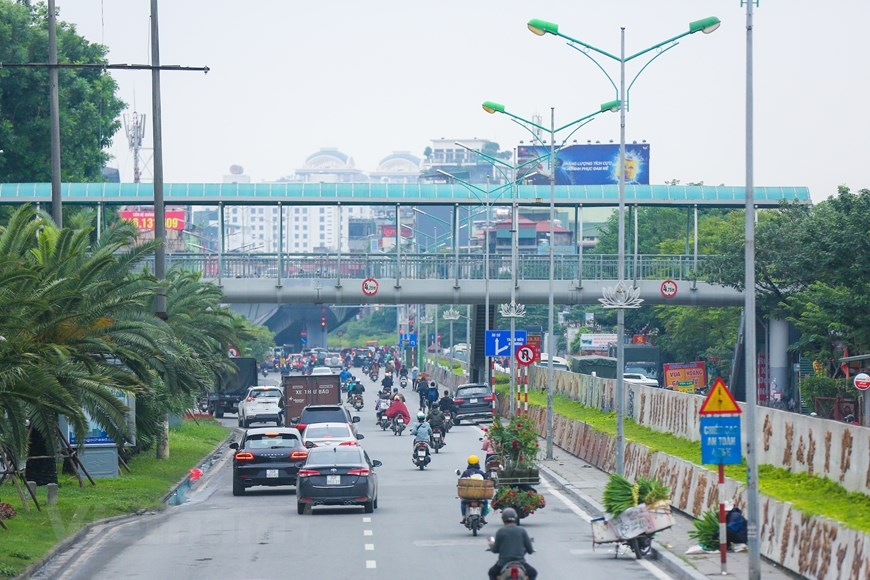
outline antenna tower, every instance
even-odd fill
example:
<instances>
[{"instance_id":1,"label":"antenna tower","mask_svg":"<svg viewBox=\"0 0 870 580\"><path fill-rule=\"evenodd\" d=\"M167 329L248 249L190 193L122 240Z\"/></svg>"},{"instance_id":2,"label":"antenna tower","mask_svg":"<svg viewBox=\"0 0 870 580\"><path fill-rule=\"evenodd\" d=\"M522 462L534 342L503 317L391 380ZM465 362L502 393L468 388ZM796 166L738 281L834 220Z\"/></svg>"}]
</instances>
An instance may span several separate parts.
<instances>
[{"instance_id":1,"label":"antenna tower","mask_svg":"<svg viewBox=\"0 0 870 580\"><path fill-rule=\"evenodd\" d=\"M128 120L128 116L124 115L125 132L127 137L130 149L133 154L133 169L134 183L139 183L141 179L140 162L140 153L145 132L145 125L146 115L140 115L134 111L132 115L132 121Z\"/></svg>"}]
</instances>

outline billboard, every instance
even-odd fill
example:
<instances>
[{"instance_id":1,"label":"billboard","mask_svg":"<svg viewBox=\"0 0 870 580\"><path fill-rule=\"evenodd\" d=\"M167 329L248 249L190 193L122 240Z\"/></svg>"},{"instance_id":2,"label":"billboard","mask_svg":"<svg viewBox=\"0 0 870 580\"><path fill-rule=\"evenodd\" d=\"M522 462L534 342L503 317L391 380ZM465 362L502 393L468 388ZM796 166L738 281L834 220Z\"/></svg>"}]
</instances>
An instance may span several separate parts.
<instances>
[{"instance_id":1,"label":"billboard","mask_svg":"<svg viewBox=\"0 0 870 580\"><path fill-rule=\"evenodd\" d=\"M707 377L706 364L703 362L692 362L688 363L667 363L663 365L664 371L664 388L682 392L693 393L706 387L707 383Z\"/></svg>"},{"instance_id":2,"label":"billboard","mask_svg":"<svg viewBox=\"0 0 870 580\"><path fill-rule=\"evenodd\" d=\"M617 342L617 334L613 333L585 333L580 335L580 346L581 350L586 350L607 351L610 344Z\"/></svg>"},{"instance_id":3,"label":"billboard","mask_svg":"<svg viewBox=\"0 0 870 580\"><path fill-rule=\"evenodd\" d=\"M118 212L119 216L122 220L133 222L140 231L154 231L154 210L122 210ZM185 230L185 212L182 210L165 210L165 229L181 231Z\"/></svg>"},{"instance_id":4,"label":"billboard","mask_svg":"<svg viewBox=\"0 0 870 580\"><path fill-rule=\"evenodd\" d=\"M586 145L573 145L557 149L555 167L556 185L600 185L617 184L619 177L619 144L588 144ZM521 177L533 172L538 173L528 179L533 184L549 184L549 147L538 145L526 146L522 145L517 148L517 159ZM649 185L650 144L641 144L626 144L625 183L630 184Z\"/></svg>"}]
</instances>

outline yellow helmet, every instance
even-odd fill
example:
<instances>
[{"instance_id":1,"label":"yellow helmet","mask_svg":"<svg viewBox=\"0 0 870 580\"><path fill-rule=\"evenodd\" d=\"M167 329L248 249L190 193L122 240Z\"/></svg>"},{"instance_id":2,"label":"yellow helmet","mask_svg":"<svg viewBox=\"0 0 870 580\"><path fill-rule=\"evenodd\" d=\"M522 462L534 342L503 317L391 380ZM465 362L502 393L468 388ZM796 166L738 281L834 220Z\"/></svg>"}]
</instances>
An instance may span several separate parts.
<instances>
[{"instance_id":1,"label":"yellow helmet","mask_svg":"<svg viewBox=\"0 0 870 580\"><path fill-rule=\"evenodd\" d=\"M467 463L470 465L479 465L479 458L475 455L470 455L468 458Z\"/></svg>"}]
</instances>

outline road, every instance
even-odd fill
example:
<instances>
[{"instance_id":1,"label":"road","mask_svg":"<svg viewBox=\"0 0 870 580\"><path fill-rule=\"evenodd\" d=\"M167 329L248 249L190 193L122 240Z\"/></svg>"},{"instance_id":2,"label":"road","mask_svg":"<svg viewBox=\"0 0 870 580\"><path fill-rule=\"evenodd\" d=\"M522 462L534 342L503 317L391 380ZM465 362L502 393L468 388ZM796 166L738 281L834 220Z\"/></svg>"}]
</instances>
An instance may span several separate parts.
<instances>
[{"instance_id":1,"label":"road","mask_svg":"<svg viewBox=\"0 0 870 580\"><path fill-rule=\"evenodd\" d=\"M475 424L456 426L446 439L448 444L422 472L411 463L411 438L407 432L400 438L376 426L372 403L377 387L365 378L367 391L358 431L366 437L361 442L372 458L383 461L379 474L379 508L371 516L356 508L317 508L311 513L297 515L294 488L253 488L240 498L231 494L231 461L220 463L187 494L188 502L164 511L98 527L34 577L73 580L99 578L200 578L219 579L300 577L334 579L352 577L384 579L407 578L484 578L496 556L485 551L487 538L502 525L496 513L477 538L459 524L459 503L455 496L456 469L465 467L467 455L479 452L481 431ZM615 558L610 545L592 550L589 516L544 482L539 488L548 505L521 523L534 539L537 552L528 558L544 578L606 577L610 580L668 578L651 562L637 560L627 552ZM409 386L406 392L412 416L417 407ZM225 424L235 426L235 417L227 417Z\"/></svg>"}]
</instances>

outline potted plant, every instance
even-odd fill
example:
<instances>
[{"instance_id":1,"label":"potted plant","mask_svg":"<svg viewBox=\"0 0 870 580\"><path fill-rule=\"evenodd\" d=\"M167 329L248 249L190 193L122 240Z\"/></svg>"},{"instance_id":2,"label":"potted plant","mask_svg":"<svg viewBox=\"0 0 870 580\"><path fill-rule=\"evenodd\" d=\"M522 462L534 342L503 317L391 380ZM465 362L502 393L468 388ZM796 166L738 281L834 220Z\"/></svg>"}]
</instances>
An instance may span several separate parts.
<instances>
[{"instance_id":1,"label":"potted plant","mask_svg":"<svg viewBox=\"0 0 870 580\"><path fill-rule=\"evenodd\" d=\"M496 491L491 503L493 509L504 509L508 507L513 507L517 512L519 518L523 518L534 513L536 510L544 508L546 504L544 496L531 488L524 486L517 487L513 486L499 486Z\"/></svg>"},{"instance_id":2,"label":"potted plant","mask_svg":"<svg viewBox=\"0 0 870 580\"><path fill-rule=\"evenodd\" d=\"M515 416L505 423L497 416L487 434L495 452L502 457L502 470L499 480L521 480L525 483L537 483L539 479L539 474L537 466L537 457L539 452L538 435L532 423L527 417Z\"/></svg>"}]
</instances>

